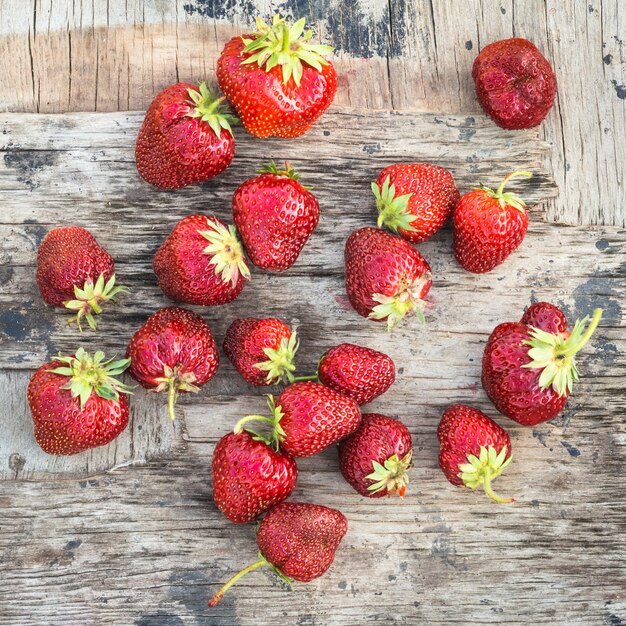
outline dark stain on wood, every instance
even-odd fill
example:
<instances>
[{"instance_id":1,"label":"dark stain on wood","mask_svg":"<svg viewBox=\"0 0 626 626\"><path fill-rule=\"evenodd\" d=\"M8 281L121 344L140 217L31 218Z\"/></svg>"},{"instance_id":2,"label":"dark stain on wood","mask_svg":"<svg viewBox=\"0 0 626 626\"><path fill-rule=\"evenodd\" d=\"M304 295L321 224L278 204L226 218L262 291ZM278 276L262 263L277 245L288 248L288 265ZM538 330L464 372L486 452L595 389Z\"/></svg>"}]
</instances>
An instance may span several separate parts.
<instances>
[{"instance_id":1,"label":"dark stain on wood","mask_svg":"<svg viewBox=\"0 0 626 626\"><path fill-rule=\"evenodd\" d=\"M53 165L56 161L57 156L54 151L46 151L25 150L21 151L9 151L4 154L4 162L7 168L13 169L18 171L17 180L25 184L31 191L35 189L40 185L37 180L37 173L45 167Z\"/></svg>"}]
</instances>

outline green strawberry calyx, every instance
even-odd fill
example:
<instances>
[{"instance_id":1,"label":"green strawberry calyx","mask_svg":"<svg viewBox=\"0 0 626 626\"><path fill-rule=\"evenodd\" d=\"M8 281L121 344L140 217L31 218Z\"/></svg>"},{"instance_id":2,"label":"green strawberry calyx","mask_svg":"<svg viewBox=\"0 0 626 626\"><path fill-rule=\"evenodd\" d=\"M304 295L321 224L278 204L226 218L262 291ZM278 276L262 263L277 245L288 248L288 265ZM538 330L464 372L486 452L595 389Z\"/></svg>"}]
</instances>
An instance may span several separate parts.
<instances>
[{"instance_id":1,"label":"green strawberry calyx","mask_svg":"<svg viewBox=\"0 0 626 626\"><path fill-rule=\"evenodd\" d=\"M310 29L305 30L306 18L301 18L289 27L285 19L276 14L273 18L271 26L258 16L256 20L257 32L253 39L242 37L245 46L242 52L251 53L241 64L255 64L269 72L274 67L280 66L282 70L282 80L286 86L292 77L297 87L300 83L303 73L303 63L321 72L322 66L330 64L323 56L333 52L333 46L309 43L313 34Z\"/></svg>"},{"instance_id":2,"label":"green strawberry calyx","mask_svg":"<svg viewBox=\"0 0 626 626\"><path fill-rule=\"evenodd\" d=\"M512 456L506 458L507 452L507 445L503 446L498 453L494 447L490 446L480 446L479 456L468 454L467 459L468 463L459 465L459 476L465 486L471 489L475 489L481 485L488 496L495 501L501 503L511 503L515 501L513 498L504 498L495 493L492 489L490 482L500 475L512 461Z\"/></svg>"},{"instance_id":3,"label":"green strawberry calyx","mask_svg":"<svg viewBox=\"0 0 626 626\"><path fill-rule=\"evenodd\" d=\"M105 284L104 273L101 273L94 284L92 280L88 279L81 288L74 284L74 293L75 299L62 302L63 306L68 309L78 313L67 321L69 325L75 321L80 332L82 332L81 320L86 319L90 328L95 331L97 327L95 322L94 315L102 312L101 304L104 302L117 300L116 296L130 292L129 288L125 286L115 284L116 278L114 273Z\"/></svg>"},{"instance_id":4,"label":"green strawberry calyx","mask_svg":"<svg viewBox=\"0 0 626 626\"><path fill-rule=\"evenodd\" d=\"M255 367L263 371L267 372L266 380L267 384L275 384L279 382L294 382L294 373L296 369L294 358L299 346L299 342L296 330L293 330L289 338L283 338L277 348L264 348L263 351L268 358L266 361L254 364Z\"/></svg>"},{"instance_id":5,"label":"green strawberry calyx","mask_svg":"<svg viewBox=\"0 0 626 626\"><path fill-rule=\"evenodd\" d=\"M225 96L218 97L203 81L197 89L187 89L188 93L193 103L193 107L187 116L193 118L198 118L208 123L210 127L218 138L221 136L222 130L226 130L232 137L234 137L231 125L239 122L238 118L228 112L227 108L224 104Z\"/></svg>"},{"instance_id":6,"label":"green strawberry calyx","mask_svg":"<svg viewBox=\"0 0 626 626\"><path fill-rule=\"evenodd\" d=\"M277 176L286 177L298 182L302 175L296 171L291 165L289 161L285 161L285 169L280 169L272 159L269 163L264 164L261 168L257 170L257 173L262 174L272 174ZM308 190L313 187L305 186L300 183L303 188Z\"/></svg>"},{"instance_id":7,"label":"green strawberry calyx","mask_svg":"<svg viewBox=\"0 0 626 626\"><path fill-rule=\"evenodd\" d=\"M49 372L68 377L68 382L59 388L69 390L72 396L80 399L81 411L94 391L102 399L118 402L120 393L131 394L133 388L121 382L114 377L125 371L131 363L130 359L113 360L115 359L105 360L105 353L98 350L93 356L80 347L73 356L64 356L60 355L54 359L66 365L48 370Z\"/></svg>"},{"instance_id":8,"label":"green strawberry calyx","mask_svg":"<svg viewBox=\"0 0 626 626\"><path fill-rule=\"evenodd\" d=\"M561 396L571 393L573 386L579 379L579 373L576 362L575 356L590 339L601 320L602 309L597 308L591 319L587 316L581 320L577 320L571 333L553 334L531 326L531 339L522 342L531 347L527 353L531 361L521 367L542 370L539 379L539 386L544 391L551 387Z\"/></svg>"},{"instance_id":9,"label":"green strawberry calyx","mask_svg":"<svg viewBox=\"0 0 626 626\"><path fill-rule=\"evenodd\" d=\"M293 580L287 576L276 566L268 561L261 552L258 553L259 559L255 562L241 570L228 580L211 599L208 604L209 607L214 607L222 598L228 589L238 581L243 576L256 569L263 566L268 566L271 570L275 572L278 577L290 586L292 585Z\"/></svg>"},{"instance_id":10,"label":"green strawberry calyx","mask_svg":"<svg viewBox=\"0 0 626 626\"><path fill-rule=\"evenodd\" d=\"M238 421L234 428L234 433L240 433L244 431L243 425L250 421L259 421L271 424L273 430L268 434L260 433L246 427L245 431L251 434L255 440L263 442L277 450L278 450L280 443L285 437L285 433L280 424L280 422L284 414L280 405L276 406L274 398L271 394L267 396L267 402L271 416L257 415L249 415L242 418Z\"/></svg>"},{"instance_id":11,"label":"green strawberry calyx","mask_svg":"<svg viewBox=\"0 0 626 626\"><path fill-rule=\"evenodd\" d=\"M159 392L168 391L168 407L170 418L175 420L175 405L181 392L199 393L200 388L193 384L196 380L196 375L192 372L181 372L178 365L173 367L166 365L164 367L164 376L155 379L159 384L151 391Z\"/></svg>"},{"instance_id":12,"label":"green strawberry calyx","mask_svg":"<svg viewBox=\"0 0 626 626\"><path fill-rule=\"evenodd\" d=\"M402 499L406 492L406 486L409 481L407 473L412 466L412 451L410 451L400 459L396 453L388 458L382 465L376 461L372 461L374 471L370 474L365 477L376 482L368 486L368 490L375 493L386 490L389 495L397 493Z\"/></svg>"},{"instance_id":13,"label":"green strawberry calyx","mask_svg":"<svg viewBox=\"0 0 626 626\"><path fill-rule=\"evenodd\" d=\"M235 227L231 225L227 227L216 221L207 217L207 225L211 226L213 230L198 231L199 234L209 241L209 245L202 252L212 256L210 263L215 266L215 274L220 276L224 283L230 282L233 288L236 287L241 275L244 279L250 279L251 275L246 262L242 246L238 239Z\"/></svg>"},{"instance_id":14,"label":"green strawberry calyx","mask_svg":"<svg viewBox=\"0 0 626 626\"><path fill-rule=\"evenodd\" d=\"M376 293L372 295L372 299L380 304L374 306L368 317L375 320L387 320L387 330L390 331L409 313L414 313L421 323L425 323L424 310L426 306L425 302L420 296L425 285L430 281L432 276L430 272L426 272L417 278L413 283L402 289L392 296L387 296L382 294Z\"/></svg>"},{"instance_id":15,"label":"green strawberry calyx","mask_svg":"<svg viewBox=\"0 0 626 626\"><path fill-rule=\"evenodd\" d=\"M522 213L524 213L526 204L517 194L510 192L504 192L504 188L510 179L521 176L528 178L532 178L532 173L528 171L515 171L506 176L495 191L491 188L482 184L475 188L475 190L482 190L490 197L499 200L501 207L511 206Z\"/></svg>"},{"instance_id":16,"label":"green strawberry calyx","mask_svg":"<svg viewBox=\"0 0 626 626\"><path fill-rule=\"evenodd\" d=\"M387 176L381 187L377 182L371 182L371 188L376 200L376 205L379 212L378 221L378 227L382 228L383 226L396 233L401 229L406 231L417 232L417 230L412 224L418 217L411 213L408 206L412 193L396 196L396 190L395 185L390 183L390 176Z\"/></svg>"}]
</instances>

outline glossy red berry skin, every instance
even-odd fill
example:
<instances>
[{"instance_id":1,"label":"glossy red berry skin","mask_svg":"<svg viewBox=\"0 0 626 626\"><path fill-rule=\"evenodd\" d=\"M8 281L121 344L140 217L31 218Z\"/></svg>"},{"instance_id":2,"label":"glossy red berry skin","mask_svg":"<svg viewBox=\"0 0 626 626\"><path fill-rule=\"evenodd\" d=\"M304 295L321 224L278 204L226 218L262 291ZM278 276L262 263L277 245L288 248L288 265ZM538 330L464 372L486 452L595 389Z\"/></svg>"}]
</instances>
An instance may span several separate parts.
<instances>
[{"instance_id":1,"label":"glossy red berry skin","mask_svg":"<svg viewBox=\"0 0 626 626\"><path fill-rule=\"evenodd\" d=\"M276 405L280 407L284 415L279 423L285 433L280 447L295 457L313 456L352 433L359 426L361 414L358 404L353 400L321 384L313 382L298 382L286 388L276 399Z\"/></svg>"},{"instance_id":2,"label":"glossy red berry skin","mask_svg":"<svg viewBox=\"0 0 626 626\"><path fill-rule=\"evenodd\" d=\"M216 505L230 521L239 524L254 520L263 512L286 499L295 488L298 474L295 460L285 452L275 450L262 441L256 441L250 433L244 431L240 433L230 433L219 440L214 452L212 462L213 486L213 498Z\"/></svg>"},{"instance_id":3,"label":"glossy red berry skin","mask_svg":"<svg viewBox=\"0 0 626 626\"><path fill-rule=\"evenodd\" d=\"M412 449L412 437L405 425L399 420L380 414L363 414L361 423L356 431L340 442L338 447L341 472L348 483L362 496L374 498L380 498L388 495L387 488L374 492L368 488L377 481L366 477L372 473L374 460L382 466L386 461L395 454L399 459L405 457Z\"/></svg>"},{"instance_id":4,"label":"glossy red berry skin","mask_svg":"<svg viewBox=\"0 0 626 626\"><path fill-rule=\"evenodd\" d=\"M545 118L552 107L556 96L556 81L553 69L550 64L533 43L523 38L512 38L491 43L484 48L474 61L472 73L478 99L485 112L501 127L507 129L526 129L539 125Z\"/></svg>"},{"instance_id":5,"label":"glossy red berry skin","mask_svg":"<svg viewBox=\"0 0 626 626\"><path fill-rule=\"evenodd\" d=\"M291 78L285 86L282 79L282 68L277 66L267 71L255 63L242 64L252 54L242 51L245 46L240 35L231 39L224 48L217 62L216 72L220 89L227 97L247 131L256 137L265 138L271 136L290 138L304 134L329 106L333 100L337 87L337 74L331 62L322 66L321 72L305 63L303 65L303 76L298 87ZM252 39L256 36L250 34L242 37Z\"/></svg>"},{"instance_id":6,"label":"glossy red berry skin","mask_svg":"<svg viewBox=\"0 0 626 626\"><path fill-rule=\"evenodd\" d=\"M336 391L354 399L360 405L366 404L386 392L395 380L395 365L392 359L385 354L369 348L347 343L343 343L330 349L321 359L318 368L318 375L320 382Z\"/></svg>"},{"instance_id":7,"label":"glossy red berry skin","mask_svg":"<svg viewBox=\"0 0 626 626\"><path fill-rule=\"evenodd\" d=\"M258 547L265 559L279 569L284 575L301 582L308 582L324 574L333 562L336 550L347 531L348 523L344 515L337 510L320 505L292 502L282 502L269 511L260 523L257 538Z\"/></svg>"},{"instance_id":8,"label":"glossy red berry skin","mask_svg":"<svg viewBox=\"0 0 626 626\"><path fill-rule=\"evenodd\" d=\"M564 313L556 306L550 303L544 302L537 302L528 308L522 317L521 323L538 328L552 334L567 332L567 320Z\"/></svg>"},{"instance_id":9,"label":"glossy red berry skin","mask_svg":"<svg viewBox=\"0 0 626 626\"><path fill-rule=\"evenodd\" d=\"M189 117L196 107L187 90L198 91L198 86L187 83L177 83L162 90L155 98L149 107L138 135L135 152L137 169L142 178L147 182L162 189L177 189L189 185L205 181L220 173L230 165L235 153L235 143L232 134L222 128L219 137L208 123L199 117Z\"/></svg>"},{"instance_id":10,"label":"glossy red berry skin","mask_svg":"<svg viewBox=\"0 0 626 626\"><path fill-rule=\"evenodd\" d=\"M493 446L498 454L503 447L507 447L505 459L509 458L512 452L510 437L506 431L482 412L466 405L456 404L448 407L444 413L437 430L437 435L440 443L439 464L448 481L454 485L462 486L463 482L459 475L460 471L459 466L468 463L468 455L479 456L481 447Z\"/></svg>"}]
</instances>

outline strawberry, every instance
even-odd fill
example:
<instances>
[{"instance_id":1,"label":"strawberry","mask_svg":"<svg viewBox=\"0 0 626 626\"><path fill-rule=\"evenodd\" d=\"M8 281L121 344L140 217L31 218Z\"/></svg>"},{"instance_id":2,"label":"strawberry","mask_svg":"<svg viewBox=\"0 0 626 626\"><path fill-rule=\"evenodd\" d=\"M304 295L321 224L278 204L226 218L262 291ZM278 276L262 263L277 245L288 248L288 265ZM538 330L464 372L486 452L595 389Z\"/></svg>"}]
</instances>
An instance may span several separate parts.
<instances>
[{"instance_id":1,"label":"strawberry","mask_svg":"<svg viewBox=\"0 0 626 626\"><path fill-rule=\"evenodd\" d=\"M127 348L126 357L131 359L129 374L145 388L159 392L168 391L168 406L171 419L175 419L174 406L180 393L199 392L201 386L208 382L216 373L219 363L217 346L209 326L200 316L188 310L177 307L167 307L155 312L140 329L135 332Z\"/></svg>"},{"instance_id":2,"label":"strawberry","mask_svg":"<svg viewBox=\"0 0 626 626\"><path fill-rule=\"evenodd\" d=\"M504 323L496 327L490 336L485 348L482 365L482 384L487 394L499 412L524 426L531 426L555 418L563 408L574 385L579 379L575 355L588 342L600 322L602 309L596 309L590 322L589 317L576 321L571 333L566 332L566 318L556 306L545 303L538 303L531 306L524 315L521 322Z\"/></svg>"},{"instance_id":3,"label":"strawberry","mask_svg":"<svg viewBox=\"0 0 626 626\"><path fill-rule=\"evenodd\" d=\"M248 180L236 189L232 202L234 222L252 262L261 269L278 272L284 271L294 264L299 254L318 224L320 213L318 201L312 193L299 182L300 175L286 162L284 170L279 170L273 161L259 170L260 176Z\"/></svg>"},{"instance_id":4,"label":"strawberry","mask_svg":"<svg viewBox=\"0 0 626 626\"><path fill-rule=\"evenodd\" d=\"M361 418L359 406L354 400L318 383L309 381L294 383L285 389L276 400L270 395L268 401L271 417L252 415L241 418L234 430L238 433L242 428L243 424L251 420L259 420L268 422L274 427L269 439L280 444L281 448L295 457L313 456L352 433L359 425Z\"/></svg>"},{"instance_id":5,"label":"strawberry","mask_svg":"<svg viewBox=\"0 0 626 626\"><path fill-rule=\"evenodd\" d=\"M475 59L472 74L478 99L485 112L501 127L507 129L526 129L539 125L544 119L553 105L556 94L556 81L553 69L550 64L533 43L523 38L513 38L495 42L486 46Z\"/></svg>"},{"instance_id":6,"label":"strawberry","mask_svg":"<svg viewBox=\"0 0 626 626\"><path fill-rule=\"evenodd\" d=\"M290 584L293 580L308 582L323 575L333 562L336 550L347 531L348 523L344 515L338 510L315 504L291 502L282 502L269 511L259 525L257 536L257 544L259 548L259 560L242 570L230 579L210 600L209 606L213 607L220 601L226 591L244 575L261 566L268 566L283 580Z\"/></svg>"},{"instance_id":7,"label":"strawberry","mask_svg":"<svg viewBox=\"0 0 626 626\"><path fill-rule=\"evenodd\" d=\"M99 245L89 231L83 228L73 226L52 229L44 238L38 250L37 259L37 283L43 300L52 306L63 307L76 312L75 316L69 319L70 323L76 321L78 328L82 331L81 322L84 316L92 330L96 329L95 315L102 312L102 303L115 300L116 295L129 292L127 287L115 284L114 262L112 257Z\"/></svg>"},{"instance_id":8,"label":"strawberry","mask_svg":"<svg viewBox=\"0 0 626 626\"><path fill-rule=\"evenodd\" d=\"M433 236L447 221L459 199L459 193L451 173L443 168L426 163L405 163L392 165L382 170L376 182L371 185L379 212L378 226L387 228L412 243L421 243Z\"/></svg>"},{"instance_id":9,"label":"strawberry","mask_svg":"<svg viewBox=\"0 0 626 626\"><path fill-rule=\"evenodd\" d=\"M355 310L361 315L377 321L387 321L387 327L389 331L409 313L414 313L424 322L423 310L425 306L424 299L433 283L430 267L421 254L403 239L375 228L362 228L352 233L346 242L345 253L345 280L348 297Z\"/></svg>"},{"instance_id":10,"label":"strawberry","mask_svg":"<svg viewBox=\"0 0 626 626\"><path fill-rule=\"evenodd\" d=\"M233 226L229 226L214 216L191 215L181 220L155 254L153 265L159 286L164 293L173 300L193 304L209 306L225 304L237 298L250 276L244 253Z\"/></svg>"},{"instance_id":11,"label":"strawberry","mask_svg":"<svg viewBox=\"0 0 626 626\"><path fill-rule=\"evenodd\" d=\"M35 371L28 384L27 396L33 420L35 439L44 452L49 454L70 455L107 444L117 437L127 426L129 415L128 399L123 394L130 393L130 388L114 378L125 370L131 362L127 359L105 361L105 354L99 350L92 356L80 347L73 356L60 356L45 364Z\"/></svg>"},{"instance_id":12,"label":"strawberry","mask_svg":"<svg viewBox=\"0 0 626 626\"><path fill-rule=\"evenodd\" d=\"M135 153L138 172L145 181L162 189L176 189L208 180L220 173L230 165L235 153L235 142L230 124L238 120L225 112L222 103L225 97L217 98L203 82L198 86L187 83L177 83L162 90L151 103L138 135Z\"/></svg>"},{"instance_id":13,"label":"strawberry","mask_svg":"<svg viewBox=\"0 0 626 626\"><path fill-rule=\"evenodd\" d=\"M292 331L284 322L275 318L258 319L254 318L235 319L229 327L224 338L223 348L226 355L241 375L248 383L259 386L271 385L283 381L293 382L295 367L294 358L298 348L298 343L296 331Z\"/></svg>"},{"instance_id":14,"label":"strawberry","mask_svg":"<svg viewBox=\"0 0 626 626\"><path fill-rule=\"evenodd\" d=\"M503 498L494 493L490 482L500 475L512 461L512 451L510 438L507 432L482 412L463 404L455 404L448 407L444 413L437 430L437 435L440 443L439 464L448 481L454 485L467 487L474 489L481 485L487 495L497 502L510 503L513 499Z\"/></svg>"},{"instance_id":15,"label":"strawberry","mask_svg":"<svg viewBox=\"0 0 626 626\"><path fill-rule=\"evenodd\" d=\"M342 474L348 483L360 494L367 497L377 498L396 493L402 498L406 492L406 485L409 481L407 473L412 466L412 439L409 431L401 421L379 414L364 414L360 425L355 432L339 443L339 457Z\"/></svg>"},{"instance_id":16,"label":"strawberry","mask_svg":"<svg viewBox=\"0 0 626 626\"><path fill-rule=\"evenodd\" d=\"M318 378L321 383L353 399L360 405L366 404L386 392L395 380L395 365L392 359L385 354L369 348L347 343L343 343L332 348L321 357L318 367Z\"/></svg>"},{"instance_id":17,"label":"strawberry","mask_svg":"<svg viewBox=\"0 0 626 626\"><path fill-rule=\"evenodd\" d=\"M468 271L475 273L484 273L490 271L505 260L522 243L528 227L528 215L525 209L525 204L517 195L504 191L505 184L514 176L532 177L530 172L518 171L510 174L504 179L496 191L488 187L481 185L464 195L456 206L453 217L454 253L459 264Z\"/></svg>"},{"instance_id":18,"label":"strawberry","mask_svg":"<svg viewBox=\"0 0 626 626\"><path fill-rule=\"evenodd\" d=\"M274 450L258 435L244 431L228 434L220 439L214 451L212 462L213 486L213 498L217 506L229 520L235 523L245 523L253 520L263 512L287 498L295 488L297 479L297 466L295 460L289 454Z\"/></svg>"},{"instance_id":19,"label":"strawberry","mask_svg":"<svg viewBox=\"0 0 626 626\"><path fill-rule=\"evenodd\" d=\"M270 25L257 17L257 33L234 37L226 45L217 62L217 76L220 88L233 106L247 131L258 138L273 136L287 138L296 137L305 133L332 102L337 88L337 75L333 65L322 56L332 52L332 46L310 44L312 33L309 29L304 34L305 18L300 19L291 26L277 14Z\"/></svg>"}]
</instances>

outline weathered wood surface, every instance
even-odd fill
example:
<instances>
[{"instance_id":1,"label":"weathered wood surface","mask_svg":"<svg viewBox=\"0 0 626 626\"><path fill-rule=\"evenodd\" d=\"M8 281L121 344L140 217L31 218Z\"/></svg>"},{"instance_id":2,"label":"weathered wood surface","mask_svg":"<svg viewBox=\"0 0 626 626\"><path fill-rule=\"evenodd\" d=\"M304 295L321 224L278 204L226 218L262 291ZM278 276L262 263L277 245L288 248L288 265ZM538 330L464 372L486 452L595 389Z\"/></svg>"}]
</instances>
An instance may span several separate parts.
<instances>
[{"instance_id":1,"label":"weathered wood surface","mask_svg":"<svg viewBox=\"0 0 626 626\"><path fill-rule=\"evenodd\" d=\"M336 47L341 80L336 103L358 107L407 109L481 115L470 76L473 58L489 42L515 35L533 40L555 67L559 87L556 105L539 131L554 147L547 161L562 193L546 205L549 220L573 224L626 225L626 159L621 158L626 127L626 21L623 0L479 0L422 2L415 0L288 0L278 3L265 0L228 1L210 0L99 0L91 3L66 0L0 0L0 110L50 112L84 110L106 111L144 109L158 90L177 79L196 81L212 77L217 56L228 38L249 29L257 12L267 16L278 9L289 15L306 15L322 35Z\"/></svg>"}]
</instances>

